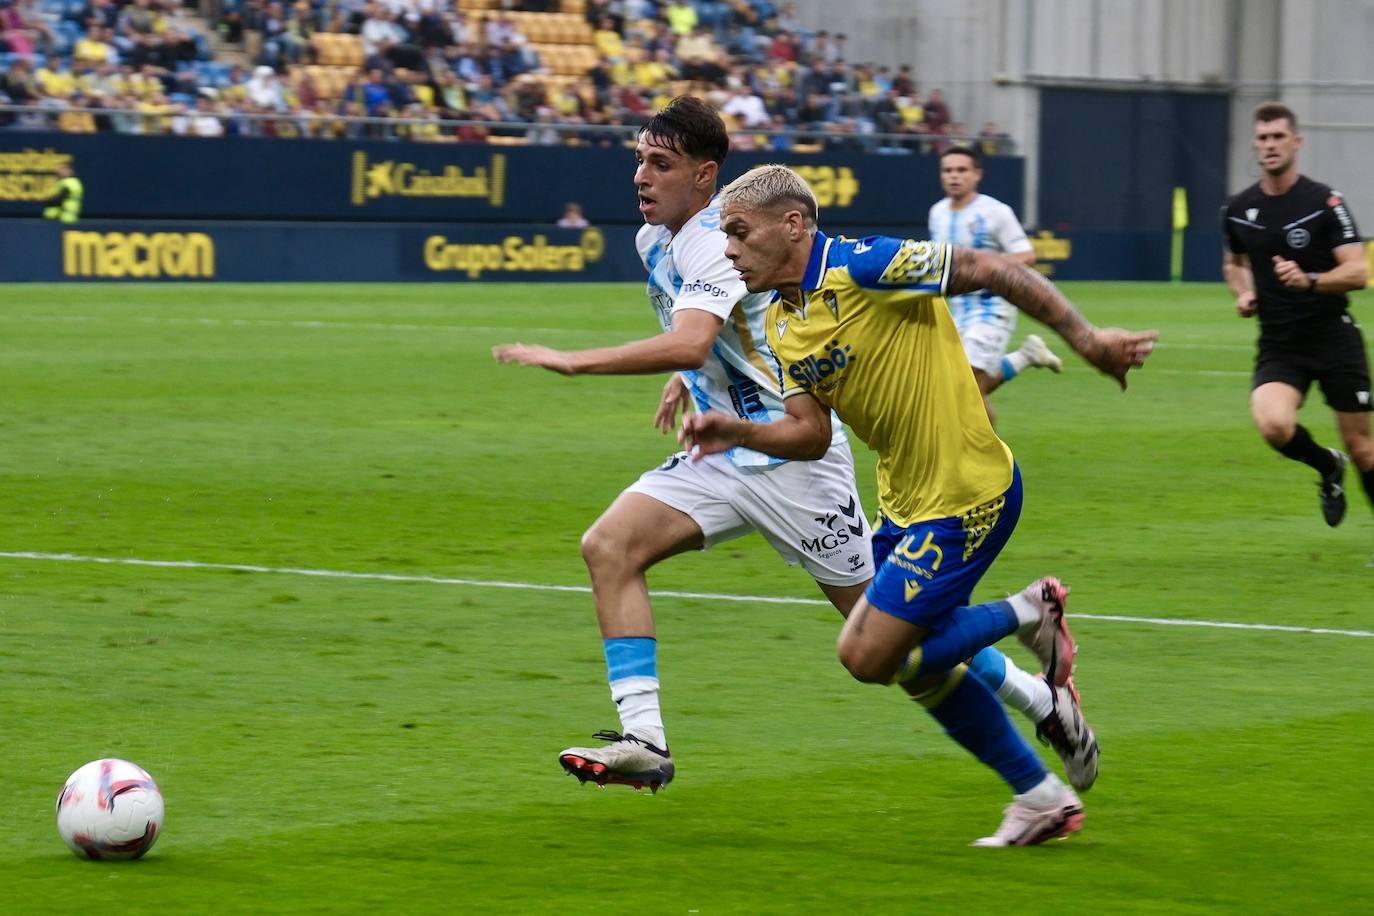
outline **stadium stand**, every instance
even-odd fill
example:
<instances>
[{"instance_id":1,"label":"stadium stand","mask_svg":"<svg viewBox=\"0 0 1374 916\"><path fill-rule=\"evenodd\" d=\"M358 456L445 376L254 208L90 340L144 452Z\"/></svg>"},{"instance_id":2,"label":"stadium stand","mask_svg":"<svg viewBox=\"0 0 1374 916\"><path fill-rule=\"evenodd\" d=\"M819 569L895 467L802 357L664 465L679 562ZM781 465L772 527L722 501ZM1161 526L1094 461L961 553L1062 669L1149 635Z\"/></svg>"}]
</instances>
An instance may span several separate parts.
<instances>
[{"instance_id":1,"label":"stadium stand","mask_svg":"<svg viewBox=\"0 0 1374 916\"><path fill-rule=\"evenodd\" d=\"M995 129L971 137L934 90L923 96L910 69L846 61L843 36L808 30L790 4L763 0L449 0L202 0L194 9L159 0L0 0L0 104L30 106L30 111L0 113L0 127L290 136L361 136L502 143L620 143L649 112L680 93L704 95L726 114L737 147L798 151L830 150L935 151L956 140L979 142L986 152L1009 151L1010 139Z\"/></svg>"}]
</instances>

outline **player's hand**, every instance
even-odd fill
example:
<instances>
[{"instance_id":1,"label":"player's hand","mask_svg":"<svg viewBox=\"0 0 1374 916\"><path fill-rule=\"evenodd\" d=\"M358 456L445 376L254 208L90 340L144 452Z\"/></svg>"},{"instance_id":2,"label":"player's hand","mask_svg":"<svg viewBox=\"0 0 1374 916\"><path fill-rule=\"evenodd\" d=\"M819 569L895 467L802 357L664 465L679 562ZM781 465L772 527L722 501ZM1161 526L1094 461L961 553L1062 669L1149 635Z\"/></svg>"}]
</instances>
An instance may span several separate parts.
<instances>
[{"instance_id":1,"label":"player's hand","mask_svg":"<svg viewBox=\"0 0 1374 916\"><path fill-rule=\"evenodd\" d=\"M1287 287L1307 291L1311 284L1304 270L1295 261L1276 256L1272 259L1276 278Z\"/></svg>"},{"instance_id":2,"label":"player's hand","mask_svg":"<svg viewBox=\"0 0 1374 916\"><path fill-rule=\"evenodd\" d=\"M1243 293L1236 298L1235 306L1238 316L1244 318L1248 318L1254 316L1258 310L1257 297L1256 293L1252 290Z\"/></svg>"},{"instance_id":3,"label":"player's hand","mask_svg":"<svg viewBox=\"0 0 1374 916\"><path fill-rule=\"evenodd\" d=\"M740 444L744 421L717 411L684 415L677 439L690 452L693 462L706 455L720 453Z\"/></svg>"},{"instance_id":4,"label":"player's hand","mask_svg":"<svg viewBox=\"0 0 1374 916\"><path fill-rule=\"evenodd\" d=\"M1132 331L1115 328L1106 328L1096 330L1097 356L1092 362L1100 370L1116 379L1123 390L1127 387L1126 376L1130 369L1143 366L1159 337L1158 330Z\"/></svg>"},{"instance_id":5,"label":"player's hand","mask_svg":"<svg viewBox=\"0 0 1374 916\"><path fill-rule=\"evenodd\" d=\"M663 394L654 419L654 426L666 435L672 432L676 425L679 411L685 416L691 399L689 391L680 373L673 373L663 390Z\"/></svg>"},{"instance_id":6,"label":"player's hand","mask_svg":"<svg viewBox=\"0 0 1374 916\"><path fill-rule=\"evenodd\" d=\"M573 375L575 370L568 354L545 346L516 343L496 346L492 349L492 356L499 362L541 367L566 375Z\"/></svg>"}]
</instances>

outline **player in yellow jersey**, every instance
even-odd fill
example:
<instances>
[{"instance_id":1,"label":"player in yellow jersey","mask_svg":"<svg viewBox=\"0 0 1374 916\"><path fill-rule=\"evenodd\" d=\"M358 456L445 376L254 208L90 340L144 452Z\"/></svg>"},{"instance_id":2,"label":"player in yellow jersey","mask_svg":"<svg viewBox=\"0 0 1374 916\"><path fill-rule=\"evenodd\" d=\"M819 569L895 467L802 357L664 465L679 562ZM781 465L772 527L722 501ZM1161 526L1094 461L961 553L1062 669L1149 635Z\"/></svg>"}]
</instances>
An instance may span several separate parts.
<instances>
[{"instance_id":1,"label":"player in yellow jersey","mask_svg":"<svg viewBox=\"0 0 1374 916\"><path fill-rule=\"evenodd\" d=\"M1094 328L1044 277L996 253L893 238L831 239L818 229L815 198L800 175L782 166L763 166L730 183L720 194L727 254L750 292L777 291L768 315L767 336L779 360L785 417L763 425L714 411L685 418L680 436L699 455L741 446L781 457L810 459L824 453L830 434L830 408L877 453L881 526L872 539L876 577L847 620L837 645L841 662L859 681L900 684L924 694L924 704L952 737L1002 776L1017 796L1000 828L978 845L1029 845L1080 830L1084 814L1076 794L1047 771L1011 725L992 693L962 662L1013 631L1037 653L1051 682L1063 686L1071 677L1075 647L1062 616L1068 589L1049 576L1007 600L968 607L973 588L1006 543L1021 512L1021 478L1009 449L993 432L944 296L985 287L1053 328L1085 359L1124 385L1128 369L1143 364L1158 333Z\"/></svg>"},{"instance_id":2,"label":"player in yellow jersey","mask_svg":"<svg viewBox=\"0 0 1374 916\"><path fill-rule=\"evenodd\" d=\"M560 756L560 764L580 781L657 788L676 778L660 707L654 620L646 579L647 571L675 553L708 547L756 529L790 562L800 561L843 617L859 602L873 576L869 529L864 520L845 432L836 422L831 451L820 461L786 461L739 449L698 463L676 454L631 485L583 536L583 554L590 572L620 730L601 733L610 743L600 747L569 747ZM728 135L718 113L703 100L682 96L649 119L639 133L634 181L645 223L635 241L649 276L647 291L664 333L620 346L569 352L526 343L497 346L496 359L541 367L567 375L679 370L667 385L654 425L671 432L689 401L700 411L720 410L763 422L785 416L777 363L767 342L766 323L772 291L750 295L726 256L714 180L728 151ZM1098 776L1098 744L1071 686L1054 687L991 648L980 653L972 670L1013 709L1024 714L1063 761L1069 782L1080 791L1090 788Z\"/></svg>"}]
</instances>

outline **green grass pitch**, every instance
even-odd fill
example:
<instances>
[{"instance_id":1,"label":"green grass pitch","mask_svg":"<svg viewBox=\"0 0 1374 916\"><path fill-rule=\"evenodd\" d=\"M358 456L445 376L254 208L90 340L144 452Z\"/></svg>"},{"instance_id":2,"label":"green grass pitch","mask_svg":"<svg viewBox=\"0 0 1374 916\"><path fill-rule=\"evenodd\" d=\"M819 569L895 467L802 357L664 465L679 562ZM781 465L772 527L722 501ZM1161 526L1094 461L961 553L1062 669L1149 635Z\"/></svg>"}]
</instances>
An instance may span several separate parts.
<instances>
[{"instance_id":1,"label":"green grass pitch","mask_svg":"<svg viewBox=\"0 0 1374 916\"><path fill-rule=\"evenodd\" d=\"M1018 533L977 592L990 600L1051 572L1073 585L1084 704L1104 747L1082 834L1033 850L973 850L964 845L997 825L1005 791L897 692L853 683L833 657L838 620L800 570L783 566L758 537L666 563L650 577L653 590L803 598L794 605L661 596L657 601L664 710L680 777L659 795L579 786L556 765L557 751L615 724L590 597L583 591L493 587L480 582L585 587L578 536L621 488L674 449L650 426L661 378L569 378L491 361L491 345L517 340L578 348L646 336L654 322L637 286L9 286L0 291L0 751L6 761L0 818L0 912L739 913L1216 913L1367 912L1371 892L1374 616L1374 520L1352 473L1349 518L1338 530L1322 525L1313 474L1274 455L1251 429L1246 406L1254 324L1237 320L1221 285L1066 284L1071 297L1098 323L1162 329L1162 345L1125 394L1073 359L1062 376L1031 371L995 396L1000 431L1022 462L1028 501ZM72 857L53 830L53 799L69 771L99 756L127 756L158 778L168 803L165 833L145 860L92 864ZM279 571L61 561L55 555L390 575L396 578L329 578ZM1163 625L1145 618L1329 628L1343 633ZM1336 444L1331 415L1315 394L1303 417L1320 442ZM871 456L855 448L868 510L875 509Z\"/></svg>"}]
</instances>

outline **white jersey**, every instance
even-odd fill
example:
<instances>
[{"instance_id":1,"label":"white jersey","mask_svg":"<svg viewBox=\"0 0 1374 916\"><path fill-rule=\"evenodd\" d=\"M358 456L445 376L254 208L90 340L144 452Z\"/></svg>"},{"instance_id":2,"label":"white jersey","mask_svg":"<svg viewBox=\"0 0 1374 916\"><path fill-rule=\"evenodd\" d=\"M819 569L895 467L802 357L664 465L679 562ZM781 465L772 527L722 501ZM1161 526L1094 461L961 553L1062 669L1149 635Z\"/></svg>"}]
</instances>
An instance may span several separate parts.
<instances>
[{"instance_id":1,"label":"white jersey","mask_svg":"<svg viewBox=\"0 0 1374 916\"><path fill-rule=\"evenodd\" d=\"M636 237L637 250L649 274L647 293L665 331L672 330L674 313L681 309L701 309L724 321L703 367L682 372L699 412L715 410L755 422L772 422L785 414L781 393L781 368L767 341L764 325L772 292L750 294L724 253L727 238L720 230L719 206L715 201L689 219L675 236L664 226L643 225ZM738 446L726 453L733 465L744 467L778 464L784 461ZM841 423L832 416L832 445L847 442Z\"/></svg>"},{"instance_id":2,"label":"white jersey","mask_svg":"<svg viewBox=\"0 0 1374 916\"><path fill-rule=\"evenodd\" d=\"M1010 254L1032 251L1033 247L1011 208L994 197L978 193L969 203L960 209L954 211L947 196L932 206L929 213L928 228L932 240L961 247L994 251ZM950 309L961 331L970 323L1014 321L1015 308L1000 297L986 290L981 290L949 298Z\"/></svg>"}]
</instances>

